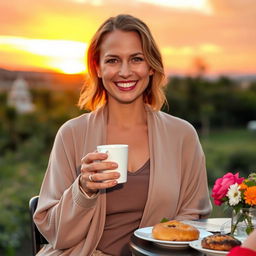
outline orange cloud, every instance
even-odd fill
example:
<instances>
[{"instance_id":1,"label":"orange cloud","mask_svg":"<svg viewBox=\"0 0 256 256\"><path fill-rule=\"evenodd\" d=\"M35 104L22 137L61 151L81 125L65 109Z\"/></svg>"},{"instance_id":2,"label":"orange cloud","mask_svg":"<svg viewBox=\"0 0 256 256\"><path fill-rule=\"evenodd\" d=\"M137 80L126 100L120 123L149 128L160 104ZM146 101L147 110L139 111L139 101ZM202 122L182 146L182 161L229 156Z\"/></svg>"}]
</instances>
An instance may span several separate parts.
<instances>
[{"instance_id":1,"label":"orange cloud","mask_svg":"<svg viewBox=\"0 0 256 256\"><path fill-rule=\"evenodd\" d=\"M88 43L93 34L101 23L108 17L121 13L129 13L142 19L149 25L163 54L165 60L167 73L176 69L186 72L194 57L198 56L206 60L209 65L209 72L223 72L231 70L238 72L256 72L256 35L255 30L256 22L255 15L256 1L252 0L202 0L212 12L203 12L191 7L171 7L172 0L166 2L162 0L160 5L157 0L132 0L128 1L106 0L46 0L42 1L26 0L26 9L23 2L18 0L0 1L0 35L23 37L34 39L68 40ZM5 64L1 55L0 66ZM180 4L184 1L175 1ZM187 1L193 4L193 0ZM0 51L3 52L2 45Z\"/></svg>"}]
</instances>

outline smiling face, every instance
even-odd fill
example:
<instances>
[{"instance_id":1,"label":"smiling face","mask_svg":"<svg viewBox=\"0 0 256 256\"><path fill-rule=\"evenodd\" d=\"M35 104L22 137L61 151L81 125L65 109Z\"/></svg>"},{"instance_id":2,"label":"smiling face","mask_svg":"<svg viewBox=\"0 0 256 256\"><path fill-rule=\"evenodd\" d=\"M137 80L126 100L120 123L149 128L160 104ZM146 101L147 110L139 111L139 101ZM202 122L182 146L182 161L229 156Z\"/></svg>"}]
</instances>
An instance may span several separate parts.
<instances>
[{"instance_id":1,"label":"smiling face","mask_svg":"<svg viewBox=\"0 0 256 256\"><path fill-rule=\"evenodd\" d=\"M99 65L97 68L98 75L102 80L104 87L107 92L109 101L116 101L123 104L128 104L137 101L143 101L143 94L149 83L149 76L154 73L145 60L139 35L135 32L126 32L119 30L115 30L105 35L101 43Z\"/></svg>"}]
</instances>

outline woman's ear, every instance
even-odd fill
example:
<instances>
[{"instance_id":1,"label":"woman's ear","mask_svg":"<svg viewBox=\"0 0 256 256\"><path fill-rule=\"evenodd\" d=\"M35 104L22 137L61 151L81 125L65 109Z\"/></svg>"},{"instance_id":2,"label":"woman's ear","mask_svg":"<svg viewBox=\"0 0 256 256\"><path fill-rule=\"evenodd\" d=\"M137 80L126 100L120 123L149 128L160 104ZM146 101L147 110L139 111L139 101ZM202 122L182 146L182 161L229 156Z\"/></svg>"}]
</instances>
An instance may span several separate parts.
<instances>
[{"instance_id":1,"label":"woman's ear","mask_svg":"<svg viewBox=\"0 0 256 256\"><path fill-rule=\"evenodd\" d=\"M100 69L98 65L95 65L96 70L98 78L101 78L101 73Z\"/></svg>"},{"instance_id":2,"label":"woman's ear","mask_svg":"<svg viewBox=\"0 0 256 256\"><path fill-rule=\"evenodd\" d=\"M149 74L150 76L154 74L155 71L151 68L150 67Z\"/></svg>"}]
</instances>

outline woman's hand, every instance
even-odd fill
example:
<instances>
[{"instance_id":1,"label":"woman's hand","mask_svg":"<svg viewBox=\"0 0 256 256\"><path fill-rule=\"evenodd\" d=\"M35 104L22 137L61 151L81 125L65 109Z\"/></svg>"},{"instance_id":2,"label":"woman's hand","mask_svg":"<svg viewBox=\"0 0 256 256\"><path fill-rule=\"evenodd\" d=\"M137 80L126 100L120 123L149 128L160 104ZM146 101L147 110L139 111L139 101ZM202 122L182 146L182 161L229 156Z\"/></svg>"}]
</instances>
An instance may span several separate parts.
<instances>
[{"instance_id":1,"label":"woman's hand","mask_svg":"<svg viewBox=\"0 0 256 256\"><path fill-rule=\"evenodd\" d=\"M120 176L121 175L117 172L103 172L101 171L108 170L113 170L117 168L118 167L117 163L113 162L105 162L101 161L107 159L108 155L105 153L91 152L93 153L89 153L84 157L82 159L81 173L79 183L80 181L80 185L85 192L90 196L95 193L100 189L104 189L112 187L116 185L117 183L116 178L117 180Z\"/></svg>"}]
</instances>

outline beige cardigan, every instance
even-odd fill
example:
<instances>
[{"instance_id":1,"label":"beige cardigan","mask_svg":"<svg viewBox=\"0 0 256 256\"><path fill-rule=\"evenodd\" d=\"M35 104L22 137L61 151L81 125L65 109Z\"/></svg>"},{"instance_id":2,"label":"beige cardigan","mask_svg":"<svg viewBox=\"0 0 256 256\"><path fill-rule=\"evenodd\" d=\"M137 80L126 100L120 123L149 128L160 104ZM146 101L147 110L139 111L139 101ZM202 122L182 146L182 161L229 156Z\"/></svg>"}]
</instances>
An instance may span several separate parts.
<instances>
[{"instance_id":1,"label":"beige cardigan","mask_svg":"<svg viewBox=\"0 0 256 256\"><path fill-rule=\"evenodd\" d=\"M76 256L81 255L86 256L92 255L101 237L105 222L106 200L105 190L100 191L99 195L92 199L87 198L79 189L78 182L78 176L80 172L81 158L90 152L94 151L97 145L106 143L106 106L96 111L82 115L65 123L58 131L50 157L48 167L42 185L37 210L34 219L41 233L46 237L50 244L45 246L38 255L72 255ZM179 219L197 219L207 216L211 211L205 166L205 159L196 131L188 122L159 111L155 112L146 106L147 114L150 154L150 176L148 196L140 227L151 226L157 223L164 217Z\"/></svg>"}]
</instances>

